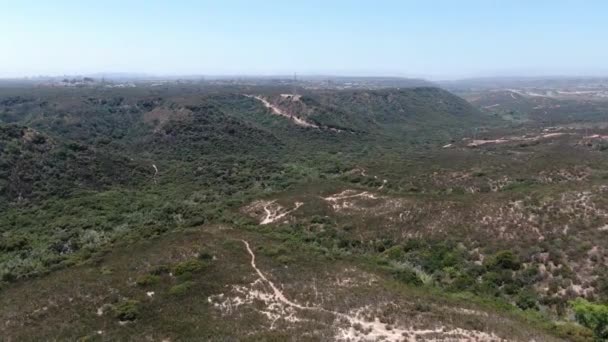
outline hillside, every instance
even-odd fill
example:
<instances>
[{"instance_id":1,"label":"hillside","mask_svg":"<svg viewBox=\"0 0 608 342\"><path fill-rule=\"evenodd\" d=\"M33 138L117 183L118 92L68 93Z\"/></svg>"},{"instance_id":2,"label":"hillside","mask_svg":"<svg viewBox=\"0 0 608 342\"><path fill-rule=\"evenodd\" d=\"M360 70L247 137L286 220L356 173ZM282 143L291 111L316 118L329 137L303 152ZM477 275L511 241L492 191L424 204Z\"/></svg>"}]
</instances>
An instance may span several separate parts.
<instances>
[{"instance_id":1,"label":"hillside","mask_svg":"<svg viewBox=\"0 0 608 342\"><path fill-rule=\"evenodd\" d=\"M299 96L291 96L287 94L273 95L267 97L268 102L281 109L287 113L307 120L316 126L356 132L370 132L380 134L401 134L422 128L431 130L432 127L451 127L455 129L473 124L480 125L490 121L465 101L445 91L435 88L410 88L367 91L363 90L333 92L325 91L310 93Z\"/></svg>"},{"instance_id":2,"label":"hillside","mask_svg":"<svg viewBox=\"0 0 608 342\"><path fill-rule=\"evenodd\" d=\"M601 305L608 298L606 234L608 203L604 200L607 164L605 127L589 133L578 128L551 129L534 126L508 127L507 122L476 109L464 100L444 90L430 87L374 90L298 89L294 96L292 87L237 85L190 85L177 83L161 87L109 88L4 88L0 90L1 206L0 237L0 334L12 340L59 339L127 339L131 336L148 336L154 340L212 339L289 340L443 340L590 341L594 332L574 321L571 300L584 299Z\"/></svg>"}]
</instances>

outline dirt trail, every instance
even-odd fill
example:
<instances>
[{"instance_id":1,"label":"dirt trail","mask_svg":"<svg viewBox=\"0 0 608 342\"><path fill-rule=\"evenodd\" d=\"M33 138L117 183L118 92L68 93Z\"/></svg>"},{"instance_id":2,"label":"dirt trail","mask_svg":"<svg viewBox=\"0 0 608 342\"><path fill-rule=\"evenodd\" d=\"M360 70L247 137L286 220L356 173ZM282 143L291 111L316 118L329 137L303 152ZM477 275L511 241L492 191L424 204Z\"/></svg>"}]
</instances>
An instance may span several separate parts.
<instances>
[{"instance_id":1,"label":"dirt trail","mask_svg":"<svg viewBox=\"0 0 608 342\"><path fill-rule=\"evenodd\" d=\"M340 200L352 198L361 197L372 199L378 199L379 197L367 191L365 191L358 193L353 193L356 191L352 190L346 190L342 192L341 193L326 197L321 197L325 200L330 202L334 202Z\"/></svg>"},{"instance_id":2,"label":"dirt trail","mask_svg":"<svg viewBox=\"0 0 608 342\"><path fill-rule=\"evenodd\" d=\"M305 127L316 128L320 127L316 125L296 116L288 113L284 111L280 108L272 104L261 96L251 95L244 95L255 99L261 102L265 107L270 109L274 114L285 117L293 121L298 125Z\"/></svg>"},{"instance_id":3,"label":"dirt trail","mask_svg":"<svg viewBox=\"0 0 608 342\"><path fill-rule=\"evenodd\" d=\"M155 184L157 183L157 179L158 169L156 165L154 164L152 164L153 169L154 167L155 172L153 176L153 180Z\"/></svg>"},{"instance_id":4,"label":"dirt trail","mask_svg":"<svg viewBox=\"0 0 608 342\"><path fill-rule=\"evenodd\" d=\"M356 199L369 200L377 200L386 199L386 197L377 195L373 193L366 191L359 192L355 190L349 189L336 194L326 197L321 197L324 201L328 201L334 211L349 210L360 208L360 206L356 204ZM381 191L386 183L383 183L381 187L377 188Z\"/></svg>"},{"instance_id":5,"label":"dirt trail","mask_svg":"<svg viewBox=\"0 0 608 342\"><path fill-rule=\"evenodd\" d=\"M482 145L491 144L499 144L517 142L534 141L538 141L542 139L548 139L567 135L571 135L571 133L554 132L556 133L545 133L530 137L522 136L524 137L505 137L497 139L491 140L475 140L470 141L467 145L469 147L477 147Z\"/></svg>"},{"instance_id":6,"label":"dirt trail","mask_svg":"<svg viewBox=\"0 0 608 342\"><path fill-rule=\"evenodd\" d=\"M245 240L241 240L244 244L247 250L251 257L251 265L258 275L266 284L270 286L273 291L274 297L285 304L299 309L305 309L314 310L319 308L311 307L306 307L293 302L286 298L284 294L276 287L274 283L267 278L257 267L255 263L255 255L250 247L249 243Z\"/></svg>"},{"instance_id":7,"label":"dirt trail","mask_svg":"<svg viewBox=\"0 0 608 342\"><path fill-rule=\"evenodd\" d=\"M348 323L346 327L338 327L336 339L350 341L354 340L367 341L390 341L394 342L401 341L415 342L427 335L431 335L436 339L435 335L439 335L451 341L468 341L473 340L496 341L502 340L495 335L477 331L471 331L458 328L450 330L440 327L436 329L403 329L382 323L376 316L372 322L361 317L364 315L367 308L360 309L351 314L347 314L326 309L316 306L304 306L296 303L288 299L282 291L270 280L265 275L257 266L255 262L255 254L246 240L241 240L245 247L251 258L250 264L259 277L259 279L271 288L273 293L268 299L271 300L276 300L290 307L301 310L307 310L327 313L335 316Z\"/></svg>"},{"instance_id":8,"label":"dirt trail","mask_svg":"<svg viewBox=\"0 0 608 342\"><path fill-rule=\"evenodd\" d=\"M384 178L382 185L378 187L378 190L382 190L384 188L388 181L385 179Z\"/></svg>"},{"instance_id":9,"label":"dirt trail","mask_svg":"<svg viewBox=\"0 0 608 342\"><path fill-rule=\"evenodd\" d=\"M264 212L265 210L266 215L260 223L262 225L273 223L281 219L287 215L295 211L301 207L305 203L299 202L295 202L295 207L292 209L282 213L280 213L281 207L273 211L268 208L276 202L272 201L263 206Z\"/></svg>"}]
</instances>

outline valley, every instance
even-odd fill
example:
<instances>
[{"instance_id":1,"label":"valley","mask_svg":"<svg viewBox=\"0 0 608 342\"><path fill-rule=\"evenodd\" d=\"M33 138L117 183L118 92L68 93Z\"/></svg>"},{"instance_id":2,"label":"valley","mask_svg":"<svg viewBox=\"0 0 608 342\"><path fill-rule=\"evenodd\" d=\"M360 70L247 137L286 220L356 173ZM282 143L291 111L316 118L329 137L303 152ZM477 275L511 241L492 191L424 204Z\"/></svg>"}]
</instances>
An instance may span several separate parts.
<instances>
[{"instance_id":1,"label":"valley","mask_svg":"<svg viewBox=\"0 0 608 342\"><path fill-rule=\"evenodd\" d=\"M295 85L268 81L167 82L161 86L105 87L5 86L0 88L0 336L7 340L123 340L132 335L155 341L199 340L302 341L594 341L604 333L577 319L589 304L604 308L608 298L608 129L601 87L596 84L591 92L543 84L490 87L422 84L390 79L346 79L329 86L311 79Z\"/></svg>"}]
</instances>

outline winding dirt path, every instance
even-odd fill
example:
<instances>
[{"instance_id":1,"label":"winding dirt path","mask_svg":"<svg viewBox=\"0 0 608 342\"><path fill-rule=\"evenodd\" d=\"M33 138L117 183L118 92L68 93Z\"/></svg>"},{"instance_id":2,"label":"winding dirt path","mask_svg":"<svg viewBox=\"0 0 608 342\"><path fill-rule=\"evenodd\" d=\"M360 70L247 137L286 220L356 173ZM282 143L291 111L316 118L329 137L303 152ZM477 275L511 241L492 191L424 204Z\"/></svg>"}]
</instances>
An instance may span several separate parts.
<instances>
[{"instance_id":1,"label":"winding dirt path","mask_svg":"<svg viewBox=\"0 0 608 342\"><path fill-rule=\"evenodd\" d=\"M323 199L330 202L335 202L341 200L352 198L362 197L372 199L378 199L379 197L367 191L365 191L358 193L357 194L355 190L346 190L342 192L331 196L325 197L320 197Z\"/></svg>"},{"instance_id":2,"label":"winding dirt path","mask_svg":"<svg viewBox=\"0 0 608 342\"><path fill-rule=\"evenodd\" d=\"M376 318L371 322L361 318L357 315L360 311L353 314L347 314L330 310L316 306L304 306L296 303L288 299L280 289L270 280L265 275L257 266L255 262L255 254L246 240L241 240L245 247L251 258L250 264L261 280L271 288L273 293L272 297L285 305L301 310L307 310L328 313L348 322L349 328L339 327L336 339L350 341L356 340L365 341L387 341L396 342L401 341L414 342L427 335L441 335L447 337L451 341L469 341L473 340L494 341L502 341L496 335L478 331L470 331L459 328L448 330L442 327L435 329L404 329L387 325Z\"/></svg>"},{"instance_id":3,"label":"winding dirt path","mask_svg":"<svg viewBox=\"0 0 608 342\"><path fill-rule=\"evenodd\" d=\"M152 168L153 167L155 172L153 176L153 180L155 184L157 183L157 179L158 169L156 165L154 164L152 164Z\"/></svg>"},{"instance_id":4,"label":"winding dirt path","mask_svg":"<svg viewBox=\"0 0 608 342\"><path fill-rule=\"evenodd\" d=\"M257 267L255 263L255 255L250 247L249 243L245 240L241 240L244 244L247 250L251 257L251 265L258 275L266 284L270 286L273 291L274 296L279 300L285 304L299 309L318 309L314 307L309 307L303 306L293 302L286 298L284 294L276 287L274 283L267 278Z\"/></svg>"},{"instance_id":5,"label":"winding dirt path","mask_svg":"<svg viewBox=\"0 0 608 342\"><path fill-rule=\"evenodd\" d=\"M316 128L320 128L320 127L305 120L294 115L288 113L284 111L280 108L272 104L267 100L261 96L251 95L244 95L247 97L253 98L261 102L265 107L270 109L274 114L285 117L293 121L298 125L305 127Z\"/></svg>"},{"instance_id":6,"label":"winding dirt path","mask_svg":"<svg viewBox=\"0 0 608 342\"><path fill-rule=\"evenodd\" d=\"M300 202L296 202L294 208L285 212L280 213L281 207L275 211L270 211L269 207L276 202L272 201L263 206L266 215L259 224L264 225L273 223L281 219L287 215L295 211L301 207L304 203Z\"/></svg>"}]
</instances>

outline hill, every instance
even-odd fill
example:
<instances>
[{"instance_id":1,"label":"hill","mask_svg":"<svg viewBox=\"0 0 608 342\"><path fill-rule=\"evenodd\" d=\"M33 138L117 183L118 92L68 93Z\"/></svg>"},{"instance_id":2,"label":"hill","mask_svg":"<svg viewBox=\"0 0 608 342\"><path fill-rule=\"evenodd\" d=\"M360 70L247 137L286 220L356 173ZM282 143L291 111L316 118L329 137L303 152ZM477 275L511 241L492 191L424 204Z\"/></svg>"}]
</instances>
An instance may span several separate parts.
<instances>
[{"instance_id":1,"label":"hill","mask_svg":"<svg viewBox=\"0 0 608 342\"><path fill-rule=\"evenodd\" d=\"M590 137L578 128L556 131L529 126L513 128L446 91L435 88L356 90L299 89L296 95L291 87L238 85L220 86L175 83L160 87L110 88L7 88L0 91L0 141L3 162L0 227L0 306L1 334L12 339L122 339L141 334L156 339L222 339L283 340L303 336L310 340L421 339L590 340L592 332L571 320L569 301L580 297L600 304L608 295L603 272L608 256L604 248L607 204L604 200L607 160L602 141L608 133L599 129ZM62 330L55 327L63 322L72 322Z\"/></svg>"}]
</instances>

